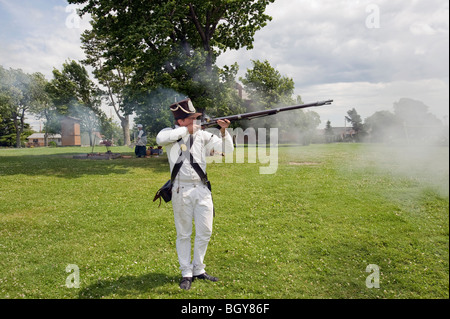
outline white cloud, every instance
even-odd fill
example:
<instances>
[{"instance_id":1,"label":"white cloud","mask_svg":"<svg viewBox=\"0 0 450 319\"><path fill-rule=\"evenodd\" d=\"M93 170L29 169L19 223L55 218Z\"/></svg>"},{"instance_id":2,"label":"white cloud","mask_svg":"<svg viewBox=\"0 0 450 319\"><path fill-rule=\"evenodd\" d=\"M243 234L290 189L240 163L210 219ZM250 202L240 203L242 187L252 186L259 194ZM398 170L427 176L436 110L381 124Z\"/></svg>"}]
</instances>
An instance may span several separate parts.
<instances>
[{"instance_id":1,"label":"white cloud","mask_svg":"<svg viewBox=\"0 0 450 319\"><path fill-rule=\"evenodd\" d=\"M410 26L410 32L414 35L430 35L428 36L434 35L436 34L436 30L434 29L429 25L425 23L415 23Z\"/></svg>"},{"instance_id":2,"label":"white cloud","mask_svg":"<svg viewBox=\"0 0 450 319\"><path fill-rule=\"evenodd\" d=\"M300 94L305 102L331 98L335 98L335 106L315 109L318 113L338 119L342 119L348 110L354 107L364 117L371 116L377 109L391 110L393 103L405 96L423 101L441 119L448 114L448 103L449 35L448 10L449 4L447 0L400 0L394 1L380 0L376 1L336 0L309 1L299 0L278 0L266 10L274 20L256 34L253 51L228 52L218 59L220 64L229 64L236 61L240 66L240 75L244 74L247 68L251 68L250 60L267 60L283 74L293 78L296 85L296 94ZM369 29L366 22L369 15L379 13L379 26ZM322 125L328 119L322 118Z\"/></svg>"}]
</instances>

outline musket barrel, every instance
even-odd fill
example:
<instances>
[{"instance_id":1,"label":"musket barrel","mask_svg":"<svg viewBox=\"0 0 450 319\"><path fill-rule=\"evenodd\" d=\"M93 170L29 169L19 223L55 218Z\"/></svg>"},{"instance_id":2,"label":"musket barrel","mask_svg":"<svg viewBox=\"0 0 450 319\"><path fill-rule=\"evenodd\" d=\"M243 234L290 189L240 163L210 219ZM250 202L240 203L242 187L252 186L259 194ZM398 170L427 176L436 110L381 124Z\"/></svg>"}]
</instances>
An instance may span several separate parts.
<instances>
[{"instance_id":1,"label":"musket barrel","mask_svg":"<svg viewBox=\"0 0 450 319\"><path fill-rule=\"evenodd\" d=\"M271 109L252 112L215 118L204 121L201 124L202 127L207 127L216 125L218 120L225 120L234 121L244 119L250 119L260 117L273 115L282 112L292 110L318 106L329 105L334 101L332 100L327 100L325 101L320 101L313 103L283 107Z\"/></svg>"}]
</instances>

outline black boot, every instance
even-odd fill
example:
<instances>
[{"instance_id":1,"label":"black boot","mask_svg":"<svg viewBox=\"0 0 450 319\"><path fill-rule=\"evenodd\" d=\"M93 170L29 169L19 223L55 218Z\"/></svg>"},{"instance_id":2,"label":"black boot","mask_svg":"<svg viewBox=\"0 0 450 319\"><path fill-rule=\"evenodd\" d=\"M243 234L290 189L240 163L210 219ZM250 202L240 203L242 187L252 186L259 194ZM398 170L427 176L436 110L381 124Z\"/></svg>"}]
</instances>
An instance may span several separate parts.
<instances>
[{"instance_id":1,"label":"black boot","mask_svg":"<svg viewBox=\"0 0 450 319\"><path fill-rule=\"evenodd\" d=\"M193 280L192 277L183 277L180 283L180 288L185 290L189 290L191 288L191 284Z\"/></svg>"},{"instance_id":2,"label":"black boot","mask_svg":"<svg viewBox=\"0 0 450 319\"><path fill-rule=\"evenodd\" d=\"M194 281L196 279L208 280L213 282L217 282L219 279L217 277L213 277L213 276L206 274L208 273L203 273L203 274L196 276L193 277Z\"/></svg>"}]
</instances>

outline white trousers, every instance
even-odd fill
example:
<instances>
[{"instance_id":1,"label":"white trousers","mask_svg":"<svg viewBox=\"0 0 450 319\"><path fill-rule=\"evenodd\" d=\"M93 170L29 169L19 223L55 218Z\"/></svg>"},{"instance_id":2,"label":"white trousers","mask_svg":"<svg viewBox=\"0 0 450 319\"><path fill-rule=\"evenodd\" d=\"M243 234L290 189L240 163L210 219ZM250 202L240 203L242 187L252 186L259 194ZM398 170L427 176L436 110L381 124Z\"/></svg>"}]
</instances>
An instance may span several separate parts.
<instances>
[{"instance_id":1,"label":"white trousers","mask_svg":"<svg viewBox=\"0 0 450 319\"><path fill-rule=\"evenodd\" d=\"M176 246L180 268L183 277L188 277L197 276L205 273L205 268L204 259L211 236L213 224L213 205L211 193L207 187L201 183L179 183L176 181L172 191L172 201L177 237ZM193 219L195 223L195 228L194 255L191 263L191 237L193 226Z\"/></svg>"}]
</instances>

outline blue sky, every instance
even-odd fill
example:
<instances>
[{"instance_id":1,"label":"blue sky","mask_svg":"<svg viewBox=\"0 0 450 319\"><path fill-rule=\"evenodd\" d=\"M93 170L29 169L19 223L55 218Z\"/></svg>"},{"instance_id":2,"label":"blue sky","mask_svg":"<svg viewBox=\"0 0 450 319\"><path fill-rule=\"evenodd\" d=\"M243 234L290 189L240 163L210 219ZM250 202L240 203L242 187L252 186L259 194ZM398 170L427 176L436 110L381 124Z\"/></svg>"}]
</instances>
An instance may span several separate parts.
<instances>
[{"instance_id":1,"label":"blue sky","mask_svg":"<svg viewBox=\"0 0 450 319\"><path fill-rule=\"evenodd\" d=\"M297 94L301 95L304 102L328 99L336 100L333 106L313 109L321 115L322 128L329 119L333 126L343 126L346 112L354 107L364 119L378 110L393 110L393 103L404 97L420 100L430 107L430 111L448 124L449 86L449 0L366 0L278 0L268 7L267 13L274 19L255 35L254 50L228 51L219 58L218 65L239 63L241 77L251 65L251 60L267 60L281 73L294 79ZM80 48L80 35L89 25L89 16L80 21L75 20L73 8L64 0L0 0L0 65L5 67L20 68L29 73L41 72L50 80L53 67L60 68L66 59L83 60L83 52Z\"/></svg>"}]
</instances>

